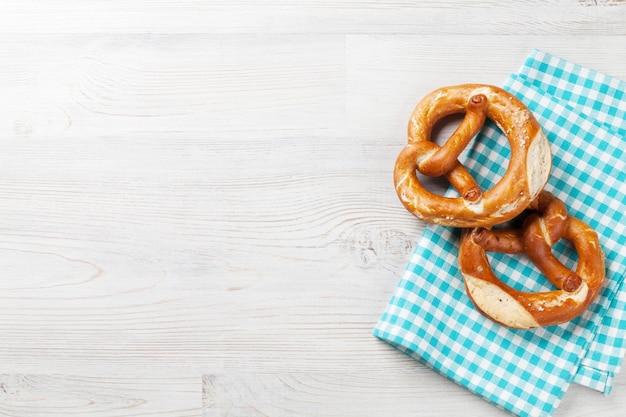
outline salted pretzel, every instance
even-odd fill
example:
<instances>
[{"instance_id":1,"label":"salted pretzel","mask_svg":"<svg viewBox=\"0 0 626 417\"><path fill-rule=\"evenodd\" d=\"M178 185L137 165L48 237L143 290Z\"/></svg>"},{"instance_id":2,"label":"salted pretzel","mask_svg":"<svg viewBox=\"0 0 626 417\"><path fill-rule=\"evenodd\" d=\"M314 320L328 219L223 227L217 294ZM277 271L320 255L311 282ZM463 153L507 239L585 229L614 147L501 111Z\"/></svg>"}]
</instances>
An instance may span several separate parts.
<instances>
[{"instance_id":1,"label":"salted pretzel","mask_svg":"<svg viewBox=\"0 0 626 417\"><path fill-rule=\"evenodd\" d=\"M394 180L398 196L408 211L424 221L458 227L470 227L489 226L505 222L522 212L536 197L546 184L551 167L551 153L549 143L540 126L532 114L522 102L506 91L494 86L475 84L439 88L423 98L412 113L408 129L408 142L397 158L394 171ZM492 119L506 136L510 145L511 157L505 174L493 188L483 193L475 180L457 159L465 147L481 128L486 118ZM465 117L446 143L440 146L431 141L431 133L434 125L445 116L465 112ZM444 197L426 190L418 178L416 171L428 176L444 176L460 192L460 197Z\"/></svg>"},{"instance_id":2,"label":"salted pretzel","mask_svg":"<svg viewBox=\"0 0 626 417\"><path fill-rule=\"evenodd\" d=\"M543 191L531 205L521 228L507 229L472 228L463 230L459 252L459 264L468 295L478 310L486 316L508 327L526 329L563 323L569 321L583 313L599 293L605 278L604 258L596 232L583 221L568 215L564 203L547 191ZM485 251L491 251L515 254L526 253L538 268L557 288L551 291L534 293L518 291L507 285L495 276ZM573 244L578 256L576 271L572 271L560 263L552 254L551 247L562 237Z\"/></svg>"}]
</instances>

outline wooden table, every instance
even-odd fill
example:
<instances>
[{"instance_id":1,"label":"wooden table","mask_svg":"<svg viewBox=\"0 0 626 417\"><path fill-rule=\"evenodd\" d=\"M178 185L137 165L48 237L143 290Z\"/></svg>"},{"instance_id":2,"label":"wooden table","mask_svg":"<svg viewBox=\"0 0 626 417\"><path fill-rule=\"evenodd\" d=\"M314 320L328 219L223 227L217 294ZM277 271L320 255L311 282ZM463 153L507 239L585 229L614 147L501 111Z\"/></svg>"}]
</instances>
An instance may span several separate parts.
<instances>
[{"instance_id":1,"label":"wooden table","mask_svg":"<svg viewBox=\"0 0 626 417\"><path fill-rule=\"evenodd\" d=\"M396 155L405 144L407 118L420 97L436 87L465 82L501 84L534 47L626 80L626 4L623 0L483 2L469 0L439 2L328 0L290 1L59 1L7 0L0 3L0 351L0 415L11 416L362 416L506 416L503 412L373 338L371 332L398 281L423 226L403 208L395 195L391 175ZM573 385L558 410L557 416L618 416L626 407L626 375L622 372L610 397Z\"/></svg>"}]
</instances>

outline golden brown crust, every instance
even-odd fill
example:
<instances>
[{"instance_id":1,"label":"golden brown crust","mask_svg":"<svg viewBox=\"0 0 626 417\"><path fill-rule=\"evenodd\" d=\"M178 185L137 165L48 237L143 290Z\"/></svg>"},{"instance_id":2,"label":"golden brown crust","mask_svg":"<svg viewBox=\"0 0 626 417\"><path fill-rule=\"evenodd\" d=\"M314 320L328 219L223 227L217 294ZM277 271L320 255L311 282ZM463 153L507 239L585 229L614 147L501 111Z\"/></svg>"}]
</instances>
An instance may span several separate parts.
<instances>
[{"instance_id":1,"label":"golden brown crust","mask_svg":"<svg viewBox=\"0 0 626 417\"><path fill-rule=\"evenodd\" d=\"M424 97L413 111L408 128L408 143L398 156L394 171L394 180L398 196L408 211L424 221L450 226L463 227L491 226L511 219L524 210L543 188L548 178L551 165L551 155L548 142L537 121L523 103L506 91L494 86L475 84L465 84L436 90ZM507 137L511 150L511 159L503 177L492 189L482 193L476 183L458 161L457 157L481 127L486 117L493 120ZM440 147L430 141L432 129L436 122L449 114L466 112L466 117L446 144ZM448 198L434 194L424 188L417 177L417 170L426 175L445 175L460 193L462 197Z\"/></svg>"},{"instance_id":2,"label":"golden brown crust","mask_svg":"<svg viewBox=\"0 0 626 417\"><path fill-rule=\"evenodd\" d=\"M481 313L506 326L518 328L529 328L559 324L573 319L585 311L600 291L605 278L604 259L597 234L590 226L578 219L567 215L564 204L550 193L543 191L535 205L537 212L526 219L521 229L492 231L480 228L464 229L459 250L459 265L464 278L468 294ZM513 253L525 252L544 274L558 289L553 291L533 293L517 291L505 284L495 276L490 266L485 250ZM571 271L560 263L551 253L551 246L562 238L572 242L578 254L578 263L576 271Z\"/></svg>"}]
</instances>

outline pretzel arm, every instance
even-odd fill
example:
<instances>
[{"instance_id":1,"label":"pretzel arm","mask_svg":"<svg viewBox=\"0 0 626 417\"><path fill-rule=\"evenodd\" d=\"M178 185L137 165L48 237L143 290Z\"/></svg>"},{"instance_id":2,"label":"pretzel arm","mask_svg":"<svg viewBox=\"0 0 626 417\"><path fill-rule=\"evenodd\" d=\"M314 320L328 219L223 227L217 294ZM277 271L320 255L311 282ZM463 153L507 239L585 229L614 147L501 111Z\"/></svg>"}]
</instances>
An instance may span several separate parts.
<instances>
[{"instance_id":1,"label":"pretzel arm","mask_svg":"<svg viewBox=\"0 0 626 417\"><path fill-rule=\"evenodd\" d=\"M510 254L516 254L524 252L521 229L504 229L492 230L485 228L476 228L473 232L471 237L476 244L483 248L483 250L491 252L500 252Z\"/></svg>"},{"instance_id":2,"label":"pretzel arm","mask_svg":"<svg viewBox=\"0 0 626 417\"><path fill-rule=\"evenodd\" d=\"M551 246L544 238L544 234L539 219L533 219L536 214L529 218L525 226L525 230L523 236L523 241L526 252L529 257L544 275L558 288L568 292L576 291L582 284L583 280L579 275L567 268L560 262L556 259L552 253Z\"/></svg>"},{"instance_id":3,"label":"pretzel arm","mask_svg":"<svg viewBox=\"0 0 626 417\"><path fill-rule=\"evenodd\" d=\"M458 163L457 158L465 148L469 142L481 129L486 119L488 102L485 94L478 94L471 97L468 102L466 114L463 120L445 144L418 164L419 171L428 176L440 176L451 170L454 165Z\"/></svg>"},{"instance_id":4,"label":"pretzel arm","mask_svg":"<svg viewBox=\"0 0 626 417\"><path fill-rule=\"evenodd\" d=\"M537 212L530 215L524 222L523 244L528 255L545 276L556 286L565 291L572 292L579 288L582 283L582 279L579 275L562 265L552 254L551 246L563 237L568 228L569 220L565 204L551 193L543 191L536 200Z\"/></svg>"},{"instance_id":5,"label":"pretzel arm","mask_svg":"<svg viewBox=\"0 0 626 417\"><path fill-rule=\"evenodd\" d=\"M459 161L455 159L449 169L443 174L449 182L460 194L463 199L469 202L475 202L482 196L482 192L478 184L469 172ZM416 156L415 168L419 171L423 173L420 168L421 162L443 149L434 143L429 141L420 141L408 145L407 148L413 148Z\"/></svg>"},{"instance_id":6,"label":"pretzel arm","mask_svg":"<svg viewBox=\"0 0 626 417\"><path fill-rule=\"evenodd\" d=\"M457 161L456 162L453 167L445 176L450 183L460 194L463 199L469 202L474 202L480 199L482 195L482 192L479 186L473 177L461 163Z\"/></svg>"}]
</instances>

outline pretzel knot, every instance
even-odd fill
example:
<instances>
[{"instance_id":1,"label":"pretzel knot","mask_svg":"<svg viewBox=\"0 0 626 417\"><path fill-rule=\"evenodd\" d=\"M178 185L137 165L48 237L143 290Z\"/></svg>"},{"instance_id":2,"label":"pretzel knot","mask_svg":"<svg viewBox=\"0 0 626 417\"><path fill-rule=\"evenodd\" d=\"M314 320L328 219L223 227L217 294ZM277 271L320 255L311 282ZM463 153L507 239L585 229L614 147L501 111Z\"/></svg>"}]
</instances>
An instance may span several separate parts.
<instances>
[{"instance_id":1,"label":"pretzel knot","mask_svg":"<svg viewBox=\"0 0 626 417\"><path fill-rule=\"evenodd\" d=\"M596 232L587 224L576 218L568 215L564 203L547 191L542 191L538 198L530 205L528 215L519 229L502 229L492 230L484 228L464 229L459 250L459 264L468 295L478 310L488 317L508 327L524 329L558 324L569 321L578 316L588 307L598 294L605 278L604 258ZM504 283L494 275L485 251L491 251L515 254L526 253L530 259L557 289L552 291L531 293L516 290ZM561 239L566 239L572 243L578 255L576 271L572 271L560 263L552 254L551 246Z\"/></svg>"},{"instance_id":2,"label":"pretzel knot","mask_svg":"<svg viewBox=\"0 0 626 417\"><path fill-rule=\"evenodd\" d=\"M394 170L394 180L397 194L407 210L423 220L448 226L463 227L489 226L505 222L515 217L533 201L546 184L551 166L551 153L548 141L535 118L522 102L504 90L494 86L473 84L437 89L422 99L413 112L409 122L408 143L398 156ZM510 146L511 156L506 172L500 180L492 189L483 192L475 180L458 159L465 147L479 131L487 118L492 119L506 136ZM430 140L433 127L439 120L451 114L464 112L466 116L446 143L440 146ZM417 176L417 171L428 176L445 176L461 196L449 198L432 193L424 188Z\"/></svg>"}]
</instances>

